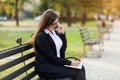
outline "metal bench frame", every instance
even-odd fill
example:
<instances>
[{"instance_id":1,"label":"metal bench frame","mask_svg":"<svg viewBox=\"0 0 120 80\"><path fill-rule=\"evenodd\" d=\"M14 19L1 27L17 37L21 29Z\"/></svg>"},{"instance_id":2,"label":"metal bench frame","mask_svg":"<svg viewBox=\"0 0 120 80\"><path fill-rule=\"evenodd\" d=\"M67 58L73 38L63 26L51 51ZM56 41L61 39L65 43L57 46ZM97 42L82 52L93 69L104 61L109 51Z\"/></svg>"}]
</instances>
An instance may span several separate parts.
<instances>
[{"instance_id":1,"label":"metal bench frame","mask_svg":"<svg viewBox=\"0 0 120 80\"><path fill-rule=\"evenodd\" d=\"M98 45L99 49L99 52L98 50L99 54L98 53L95 54L98 54L96 57L101 57L101 42L103 45L101 38L100 37L96 38L90 38L89 32L88 32L87 28L79 28L80 33L82 38L83 44L83 52L85 57L89 57L85 54L87 53L86 48L86 46L89 46L91 51L94 51L93 47L94 45Z\"/></svg>"}]
</instances>

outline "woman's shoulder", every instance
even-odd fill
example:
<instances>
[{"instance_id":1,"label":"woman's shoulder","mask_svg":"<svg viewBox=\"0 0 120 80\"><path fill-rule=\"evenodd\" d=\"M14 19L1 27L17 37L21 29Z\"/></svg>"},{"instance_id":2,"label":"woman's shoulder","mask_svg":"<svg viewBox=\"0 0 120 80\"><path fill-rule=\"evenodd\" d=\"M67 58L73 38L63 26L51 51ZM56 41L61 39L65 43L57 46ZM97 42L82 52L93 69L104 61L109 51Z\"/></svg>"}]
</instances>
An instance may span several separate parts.
<instances>
[{"instance_id":1,"label":"woman's shoulder","mask_svg":"<svg viewBox=\"0 0 120 80\"><path fill-rule=\"evenodd\" d=\"M37 36L38 37L45 37L46 35L47 34L43 31L42 31L38 33Z\"/></svg>"}]
</instances>

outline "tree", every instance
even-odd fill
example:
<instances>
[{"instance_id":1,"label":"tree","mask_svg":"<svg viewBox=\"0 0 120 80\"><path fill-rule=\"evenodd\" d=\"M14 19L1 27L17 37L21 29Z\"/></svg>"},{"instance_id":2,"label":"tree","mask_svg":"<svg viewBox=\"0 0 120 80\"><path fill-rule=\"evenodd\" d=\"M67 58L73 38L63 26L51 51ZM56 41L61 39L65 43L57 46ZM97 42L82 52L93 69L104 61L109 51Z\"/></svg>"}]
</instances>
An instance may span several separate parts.
<instances>
[{"instance_id":1,"label":"tree","mask_svg":"<svg viewBox=\"0 0 120 80\"><path fill-rule=\"evenodd\" d=\"M7 16L8 19L12 19L14 14L16 13L14 12L15 10L15 6L14 8L15 4L12 0L1 0L0 2L0 6L1 12L0 10L1 15L3 12L5 16ZM12 16L12 14L13 14L13 15ZM13 9L14 9L14 10L13 10Z\"/></svg>"},{"instance_id":2,"label":"tree","mask_svg":"<svg viewBox=\"0 0 120 80\"><path fill-rule=\"evenodd\" d=\"M18 11L18 0L16 0L16 8L15 6L16 14L16 25L19 26L19 22Z\"/></svg>"},{"instance_id":3,"label":"tree","mask_svg":"<svg viewBox=\"0 0 120 80\"><path fill-rule=\"evenodd\" d=\"M56 0L40 0L40 7L39 8L42 14L45 10L46 10L50 8L54 9L55 1Z\"/></svg>"},{"instance_id":4,"label":"tree","mask_svg":"<svg viewBox=\"0 0 120 80\"><path fill-rule=\"evenodd\" d=\"M64 18L67 22L69 27L71 26L73 18L72 13L73 15L73 13L72 9L73 11L72 7L73 8L75 4L74 4L73 0L65 0L67 1L63 0L56 0L56 5L55 5L57 9L59 6L60 16ZM67 19L65 19L65 18L66 18Z\"/></svg>"},{"instance_id":5,"label":"tree","mask_svg":"<svg viewBox=\"0 0 120 80\"><path fill-rule=\"evenodd\" d=\"M23 8L23 10L32 14L33 14L34 17L37 16L35 15L40 13L39 7L40 5L40 1L38 0L31 0L29 1L24 3ZM27 7L26 8L26 6L27 6Z\"/></svg>"}]
</instances>

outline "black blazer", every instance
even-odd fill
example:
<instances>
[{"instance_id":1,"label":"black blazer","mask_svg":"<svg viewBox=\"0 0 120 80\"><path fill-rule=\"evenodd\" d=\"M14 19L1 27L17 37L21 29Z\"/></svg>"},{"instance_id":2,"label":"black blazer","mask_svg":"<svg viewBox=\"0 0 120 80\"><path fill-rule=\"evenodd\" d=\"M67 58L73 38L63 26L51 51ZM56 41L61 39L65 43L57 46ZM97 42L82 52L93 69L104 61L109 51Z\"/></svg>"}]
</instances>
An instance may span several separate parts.
<instances>
[{"instance_id":1,"label":"black blazer","mask_svg":"<svg viewBox=\"0 0 120 80\"><path fill-rule=\"evenodd\" d=\"M65 51L67 46L67 42L66 39L65 34L60 34L56 31L55 31L56 33L61 39L63 43L63 44L60 51L60 56L62 57L58 58L57 55L54 41L52 39L49 34L46 34L43 30L41 33L40 31L37 35L35 43L36 50L37 52L35 62L35 69L37 72L41 72L56 73L58 71L58 67L66 65L70 65L71 63L72 62L66 59L65 58Z\"/></svg>"}]
</instances>

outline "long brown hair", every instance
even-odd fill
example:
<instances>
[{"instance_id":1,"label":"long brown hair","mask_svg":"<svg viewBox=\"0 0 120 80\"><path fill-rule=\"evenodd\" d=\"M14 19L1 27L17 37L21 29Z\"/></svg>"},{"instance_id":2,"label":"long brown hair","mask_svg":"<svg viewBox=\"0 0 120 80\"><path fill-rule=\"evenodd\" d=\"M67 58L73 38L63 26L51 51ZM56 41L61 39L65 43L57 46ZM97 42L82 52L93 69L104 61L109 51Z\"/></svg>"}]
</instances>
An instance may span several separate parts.
<instances>
[{"instance_id":1,"label":"long brown hair","mask_svg":"<svg viewBox=\"0 0 120 80\"><path fill-rule=\"evenodd\" d=\"M58 16L55 12L54 10L50 9L47 10L42 14L39 24L34 33L32 37L28 42L30 44L35 48L35 42L37 34L45 29L52 24L55 20L56 18L57 20Z\"/></svg>"}]
</instances>

